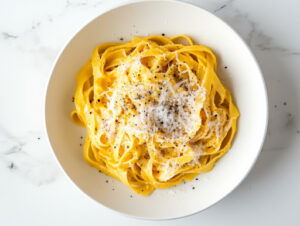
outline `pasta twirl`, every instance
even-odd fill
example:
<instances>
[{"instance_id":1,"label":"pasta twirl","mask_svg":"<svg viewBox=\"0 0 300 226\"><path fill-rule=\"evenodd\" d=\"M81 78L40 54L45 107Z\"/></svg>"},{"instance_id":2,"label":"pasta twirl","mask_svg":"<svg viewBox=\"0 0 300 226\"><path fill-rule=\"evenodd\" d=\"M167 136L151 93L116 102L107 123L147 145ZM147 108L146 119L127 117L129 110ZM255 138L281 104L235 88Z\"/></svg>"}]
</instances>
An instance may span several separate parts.
<instances>
[{"instance_id":1,"label":"pasta twirl","mask_svg":"<svg viewBox=\"0 0 300 226\"><path fill-rule=\"evenodd\" d=\"M71 113L71 117L75 123L86 127L87 131L84 148L84 158L92 166L104 173L121 181L139 194L147 195L157 188L167 188L176 184L193 179L198 174L210 171L214 165L229 149L237 129L236 125L239 113L233 102L230 92L221 83L216 73L217 62L214 53L205 46L194 44L191 38L184 35L169 38L160 36L151 36L143 38L137 37L126 43L107 43L99 45L95 50L91 58L83 67L78 74L75 101L76 110Z\"/></svg>"}]
</instances>

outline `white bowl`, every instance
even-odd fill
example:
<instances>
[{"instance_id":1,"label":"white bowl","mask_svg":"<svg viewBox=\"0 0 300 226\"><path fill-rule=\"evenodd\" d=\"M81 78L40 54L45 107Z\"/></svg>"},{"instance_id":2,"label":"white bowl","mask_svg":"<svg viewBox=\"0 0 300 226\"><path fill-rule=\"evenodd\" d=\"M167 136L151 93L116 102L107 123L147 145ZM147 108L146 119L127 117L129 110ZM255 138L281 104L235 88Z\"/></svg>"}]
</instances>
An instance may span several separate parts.
<instances>
[{"instance_id":1,"label":"white bowl","mask_svg":"<svg viewBox=\"0 0 300 226\"><path fill-rule=\"evenodd\" d=\"M237 34L228 25L212 14L202 9L189 4L173 1L143 1L129 3L112 9L100 15L80 30L68 43L59 56L54 66L48 86L45 104L45 123L50 143L58 161L67 175L82 192L103 205L124 214L147 219L166 219L182 217L201 211L214 204L230 193L246 176L253 165L261 149L267 126L267 101L266 90L262 74L256 61L250 50ZM82 155L81 136L85 134L85 130L73 124L68 116L74 106L71 100L75 90L75 80L76 74L80 68L90 57L94 48L100 43L112 41L119 41L121 37L128 41L133 36L144 36L163 33L169 36L180 34L186 34L192 37L197 42L211 47L217 55L219 60L218 71L220 77L231 90L240 111L240 117L238 125L238 131L232 147L226 155L219 161L211 172L198 176L198 179L169 189L157 190L151 195L146 197L135 194L127 187L119 182L100 173L85 162Z\"/></svg>"}]
</instances>

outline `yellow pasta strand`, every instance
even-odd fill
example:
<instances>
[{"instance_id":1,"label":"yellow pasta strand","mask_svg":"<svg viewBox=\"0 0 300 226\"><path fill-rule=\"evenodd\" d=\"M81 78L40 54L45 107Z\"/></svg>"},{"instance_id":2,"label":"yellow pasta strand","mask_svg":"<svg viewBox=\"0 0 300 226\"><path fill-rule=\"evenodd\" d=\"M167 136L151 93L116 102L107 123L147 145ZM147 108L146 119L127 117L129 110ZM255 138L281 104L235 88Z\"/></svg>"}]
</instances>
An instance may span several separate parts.
<instances>
[{"instance_id":1,"label":"yellow pasta strand","mask_svg":"<svg viewBox=\"0 0 300 226\"><path fill-rule=\"evenodd\" d=\"M157 188L166 188L192 179L199 174L211 171L217 161L229 150L237 129L236 125L239 113L233 102L230 92L223 86L216 73L217 62L214 53L207 47L195 44L189 36L181 35L169 38L160 36L136 37L125 43L107 43L99 45L94 51L92 57L82 68L77 76L77 86L75 94L75 103L76 109L71 114L72 120L77 124L86 127L87 131L84 148L84 158L92 166L104 173L121 181L139 194L147 195Z\"/></svg>"}]
</instances>

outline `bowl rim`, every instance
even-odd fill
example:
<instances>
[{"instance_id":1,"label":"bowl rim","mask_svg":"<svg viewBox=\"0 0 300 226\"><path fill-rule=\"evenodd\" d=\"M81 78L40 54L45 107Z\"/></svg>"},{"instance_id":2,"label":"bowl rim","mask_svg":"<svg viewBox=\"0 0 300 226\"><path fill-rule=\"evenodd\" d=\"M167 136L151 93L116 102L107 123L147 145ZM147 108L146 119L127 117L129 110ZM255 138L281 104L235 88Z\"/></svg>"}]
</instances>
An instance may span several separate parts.
<instances>
[{"instance_id":1,"label":"bowl rim","mask_svg":"<svg viewBox=\"0 0 300 226\"><path fill-rule=\"evenodd\" d=\"M141 220L149 220L156 221L169 220L173 220L191 216L201 212L208 209L215 205L221 201L235 190L247 177L257 161L258 157L261 153L266 136L267 132L269 117L268 95L267 90L266 83L262 71L254 54L249 46L236 30L232 28L229 24L213 13L194 4L194 3L179 1L181 0L126 0L122 2L117 2L111 3L104 5L99 14L89 20L72 34L70 36L64 43L57 54L53 62L49 73L46 82L44 90L43 107L43 131L46 136L46 142L52 153L57 164L65 176L71 183L74 187L87 197L103 207L121 215ZM239 38L246 48L254 62L256 68L259 74L259 77L263 86L263 102L265 103L264 128L263 134L260 138L259 142L260 144L259 149L256 156L252 160L251 166L248 168L243 177L241 177L239 182L234 186L218 200L212 203L206 207L202 209L194 211L188 214L181 215L174 217L145 217L132 214L125 213L108 206L96 200L90 196L84 191L80 188L77 185L67 173L64 169L55 153L54 149L52 145L48 131L47 122L47 115L46 111L49 87L55 67L63 52L70 42L87 26L91 23L96 20L104 14L109 12L115 9L120 8L124 6L144 2L168 2L176 4L179 4L200 10L212 16L222 24L227 27L233 33Z\"/></svg>"}]
</instances>

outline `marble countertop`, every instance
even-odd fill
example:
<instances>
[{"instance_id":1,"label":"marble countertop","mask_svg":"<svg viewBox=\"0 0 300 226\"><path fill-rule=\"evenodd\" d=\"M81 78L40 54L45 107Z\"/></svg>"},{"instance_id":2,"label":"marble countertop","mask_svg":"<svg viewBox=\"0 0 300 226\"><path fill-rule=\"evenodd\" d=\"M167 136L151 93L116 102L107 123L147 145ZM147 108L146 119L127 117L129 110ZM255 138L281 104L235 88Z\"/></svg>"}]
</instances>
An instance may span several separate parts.
<instances>
[{"instance_id":1,"label":"marble countertop","mask_svg":"<svg viewBox=\"0 0 300 226\"><path fill-rule=\"evenodd\" d=\"M273 225L299 225L300 199L300 184L299 180L300 164L300 109L299 105L300 91L300 28L300 0L252 0L188 0L191 2L215 14L230 24L247 42L256 56L262 68L267 85L269 97L270 120L266 140L261 154L254 168L246 179L233 193L211 208L199 214L178 220L156 222L133 219L112 212L92 201L80 193L62 173L52 155L43 132L43 105L44 91L51 66L56 56L70 36L91 19L100 13L106 5L120 0L60 0L50 1L30 0L26 1L14 0L3 0L0 6L0 77L0 101L2 108L0 112L0 225L123 225L197 225L209 226L220 225L253 225L257 226Z\"/></svg>"}]
</instances>

